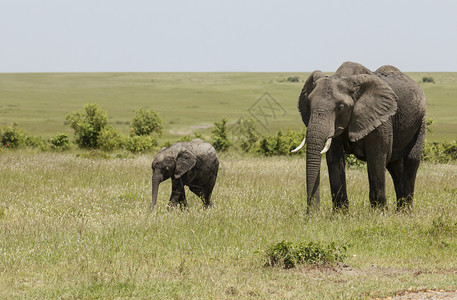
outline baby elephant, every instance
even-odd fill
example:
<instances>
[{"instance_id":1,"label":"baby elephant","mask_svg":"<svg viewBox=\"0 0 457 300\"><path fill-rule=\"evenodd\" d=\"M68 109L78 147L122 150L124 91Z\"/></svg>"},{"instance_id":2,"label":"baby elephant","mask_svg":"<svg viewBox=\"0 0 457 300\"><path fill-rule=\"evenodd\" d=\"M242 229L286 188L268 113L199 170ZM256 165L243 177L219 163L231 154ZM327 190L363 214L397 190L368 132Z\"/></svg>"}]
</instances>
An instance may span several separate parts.
<instances>
[{"instance_id":1,"label":"baby elephant","mask_svg":"<svg viewBox=\"0 0 457 300\"><path fill-rule=\"evenodd\" d=\"M155 157L152 163L153 174L152 177L152 201L149 209L153 210L157 200L159 183L172 177L172 191L169 205L173 207L179 204L183 206L187 205L184 186L187 185L189 189L203 200L205 206L212 206L211 195L216 181L219 164L215 149L209 144L198 139L188 142L179 142L175 143L169 148L163 147Z\"/></svg>"}]
</instances>

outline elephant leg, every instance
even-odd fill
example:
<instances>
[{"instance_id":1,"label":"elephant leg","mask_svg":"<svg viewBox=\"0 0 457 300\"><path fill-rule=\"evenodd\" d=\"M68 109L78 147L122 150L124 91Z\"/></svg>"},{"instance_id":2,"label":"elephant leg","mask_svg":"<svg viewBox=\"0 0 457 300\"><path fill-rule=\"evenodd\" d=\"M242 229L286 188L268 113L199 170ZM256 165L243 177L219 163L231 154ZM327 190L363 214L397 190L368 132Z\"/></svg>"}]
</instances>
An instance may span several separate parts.
<instances>
[{"instance_id":1,"label":"elephant leg","mask_svg":"<svg viewBox=\"0 0 457 300\"><path fill-rule=\"evenodd\" d=\"M401 198L397 200L397 210L401 210L405 209L410 210L412 207L414 195L415 183L418 169L420 164L424 142L424 138L426 129L426 121L425 117L422 121L421 127L414 141L413 147L409 153L404 159L404 170L403 175L404 187L403 193Z\"/></svg>"},{"instance_id":2,"label":"elephant leg","mask_svg":"<svg viewBox=\"0 0 457 300\"><path fill-rule=\"evenodd\" d=\"M369 197L372 208L385 208L387 203L386 199L385 190L385 170L384 166L380 167L380 163L375 162L371 162L371 163L367 161L368 174L369 182Z\"/></svg>"},{"instance_id":3,"label":"elephant leg","mask_svg":"<svg viewBox=\"0 0 457 300\"><path fill-rule=\"evenodd\" d=\"M212 206L212 204L210 200L212 189L209 189L204 186L196 185L191 185L190 184L189 189L202 200L205 206L205 207Z\"/></svg>"},{"instance_id":4,"label":"elephant leg","mask_svg":"<svg viewBox=\"0 0 457 300\"><path fill-rule=\"evenodd\" d=\"M213 205L213 203L211 201L211 192L209 190L205 190L201 198L206 208L207 207L212 207Z\"/></svg>"},{"instance_id":5,"label":"elephant leg","mask_svg":"<svg viewBox=\"0 0 457 300\"><path fill-rule=\"evenodd\" d=\"M216 171L216 175L212 176L209 181L204 193L203 198L204 203L206 207L210 207L214 205L213 204L211 200L211 195L215 185L217 177L217 169Z\"/></svg>"},{"instance_id":6,"label":"elephant leg","mask_svg":"<svg viewBox=\"0 0 457 300\"><path fill-rule=\"evenodd\" d=\"M169 206L171 207L175 207L179 204L182 206L187 206L187 201L186 201L184 185L181 179L177 179L173 178L172 181L172 192L170 197Z\"/></svg>"},{"instance_id":7,"label":"elephant leg","mask_svg":"<svg viewBox=\"0 0 457 300\"><path fill-rule=\"evenodd\" d=\"M214 184L212 184L206 188L204 192L202 200L203 200L205 206L208 207L212 207L213 205L212 200L211 202L211 197L214 186Z\"/></svg>"},{"instance_id":8,"label":"elephant leg","mask_svg":"<svg viewBox=\"0 0 457 300\"><path fill-rule=\"evenodd\" d=\"M395 191L397 198L397 207L401 200L404 196L404 160L403 158L399 160L391 163L387 164L387 169L391 175L394 185Z\"/></svg>"},{"instance_id":9,"label":"elephant leg","mask_svg":"<svg viewBox=\"0 0 457 300\"><path fill-rule=\"evenodd\" d=\"M394 184L396 194L397 198L397 210L410 210L412 206L412 202L414 197L414 192L415 182L416 176L420 161L406 157L405 158L393 163L390 163L387 167L392 177Z\"/></svg>"},{"instance_id":10,"label":"elephant leg","mask_svg":"<svg viewBox=\"0 0 457 300\"><path fill-rule=\"evenodd\" d=\"M415 183L417 172L420 162L420 160L410 158L406 157L404 164L404 174L403 172L404 177L403 179L404 183L403 190L403 194L401 198L397 200L397 210L402 210L404 209L411 210L414 196Z\"/></svg>"},{"instance_id":11,"label":"elephant leg","mask_svg":"<svg viewBox=\"0 0 457 300\"><path fill-rule=\"evenodd\" d=\"M332 196L333 208L334 211L347 211L349 206L349 202L347 196L346 182L345 173L345 166L344 151L341 136L338 136L333 139L331 146L329 150L326 155L326 159L328 168L331 191Z\"/></svg>"},{"instance_id":12,"label":"elephant leg","mask_svg":"<svg viewBox=\"0 0 457 300\"><path fill-rule=\"evenodd\" d=\"M387 139L382 133L375 130L365 138L365 151L367 162L369 185L369 197L372 208L385 208L387 204L385 190L385 182L386 164L389 151L388 149L391 149L391 140L388 136Z\"/></svg>"}]
</instances>

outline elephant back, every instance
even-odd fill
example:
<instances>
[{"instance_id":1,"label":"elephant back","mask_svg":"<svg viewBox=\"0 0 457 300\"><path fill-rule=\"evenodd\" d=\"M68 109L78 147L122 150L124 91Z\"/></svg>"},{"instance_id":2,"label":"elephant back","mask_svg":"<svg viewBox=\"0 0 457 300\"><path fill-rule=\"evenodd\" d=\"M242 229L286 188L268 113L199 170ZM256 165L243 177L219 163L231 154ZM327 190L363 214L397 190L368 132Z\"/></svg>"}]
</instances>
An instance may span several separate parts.
<instances>
[{"instance_id":1,"label":"elephant back","mask_svg":"<svg viewBox=\"0 0 457 300\"><path fill-rule=\"evenodd\" d=\"M352 62L344 62L337 70L333 76L342 78L345 77L349 77L355 75L366 74L370 75L374 73L362 65L358 63Z\"/></svg>"}]
</instances>

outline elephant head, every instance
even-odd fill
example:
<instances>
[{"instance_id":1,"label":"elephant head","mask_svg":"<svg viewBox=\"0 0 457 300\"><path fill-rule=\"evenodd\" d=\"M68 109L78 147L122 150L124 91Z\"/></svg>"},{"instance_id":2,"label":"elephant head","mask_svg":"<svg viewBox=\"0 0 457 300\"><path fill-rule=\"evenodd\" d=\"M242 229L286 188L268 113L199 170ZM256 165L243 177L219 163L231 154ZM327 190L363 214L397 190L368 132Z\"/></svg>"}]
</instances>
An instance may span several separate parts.
<instances>
[{"instance_id":1,"label":"elephant head","mask_svg":"<svg viewBox=\"0 0 457 300\"><path fill-rule=\"evenodd\" d=\"M152 165L153 172L152 179L152 201L150 207L151 211L153 209L157 201L159 184L171 177L178 179L195 166L197 160L194 154L193 154L184 147L180 146L174 146L170 148L163 147L154 159Z\"/></svg>"},{"instance_id":2,"label":"elephant head","mask_svg":"<svg viewBox=\"0 0 457 300\"><path fill-rule=\"evenodd\" d=\"M340 135L344 132L352 143L363 138L397 112L397 96L386 82L366 69L360 69L361 65L351 63L342 66L331 78L320 71L314 71L306 81L299 97L298 108L304 123L307 127L306 136L302 143L294 152L303 146L306 140L307 147L306 154L306 177L308 210L319 207L319 190L321 155L330 149L332 138ZM359 67L354 70L353 65Z\"/></svg>"}]
</instances>

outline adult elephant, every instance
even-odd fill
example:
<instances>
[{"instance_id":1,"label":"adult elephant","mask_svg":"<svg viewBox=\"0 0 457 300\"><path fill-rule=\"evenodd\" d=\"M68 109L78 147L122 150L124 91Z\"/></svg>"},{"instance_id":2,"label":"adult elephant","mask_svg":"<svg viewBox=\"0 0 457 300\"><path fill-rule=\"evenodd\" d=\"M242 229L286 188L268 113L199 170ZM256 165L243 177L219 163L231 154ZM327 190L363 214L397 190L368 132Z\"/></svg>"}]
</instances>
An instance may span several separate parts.
<instances>
[{"instance_id":1,"label":"adult elephant","mask_svg":"<svg viewBox=\"0 0 457 300\"><path fill-rule=\"evenodd\" d=\"M298 108L307 130L305 139L293 152L297 151L306 143L306 179L308 212L318 208L320 200L319 188L321 159L321 154L327 152L326 157L328 168L334 210L348 209L348 201L346 187L344 154L354 154L357 158L367 162L369 185L369 199L373 207L386 207L385 180L386 167L393 179L397 200L397 209L411 208L413 200L416 175L420 163L426 128L426 112L424 92L417 83L393 66L383 66L374 72L357 63L346 62L331 76L327 76L320 71L314 71L306 81L299 97Z\"/></svg>"},{"instance_id":2,"label":"adult elephant","mask_svg":"<svg viewBox=\"0 0 457 300\"><path fill-rule=\"evenodd\" d=\"M172 190L169 205L174 207L178 204L185 206L187 205L184 186L188 186L191 191L201 198L205 206L212 206L211 196L217 177L219 162L215 149L209 144L199 139L194 139L193 141L187 142L177 142L168 148L164 147L155 157L152 163L153 174L152 177L152 201L150 207L152 211L157 201L159 184L165 180L172 177Z\"/></svg>"}]
</instances>

